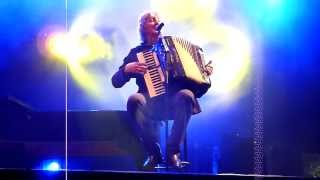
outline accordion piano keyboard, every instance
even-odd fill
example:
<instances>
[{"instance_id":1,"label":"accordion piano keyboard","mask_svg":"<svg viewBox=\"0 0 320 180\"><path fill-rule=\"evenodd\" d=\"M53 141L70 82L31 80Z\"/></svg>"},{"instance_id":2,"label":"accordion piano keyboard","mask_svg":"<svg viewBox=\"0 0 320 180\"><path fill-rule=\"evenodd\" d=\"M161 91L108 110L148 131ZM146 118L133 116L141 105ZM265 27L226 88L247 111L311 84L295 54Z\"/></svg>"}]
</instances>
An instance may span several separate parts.
<instances>
[{"instance_id":1,"label":"accordion piano keyboard","mask_svg":"<svg viewBox=\"0 0 320 180\"><path fill-rule=\"evenodd\" d=\"M148 69L144 76L145 81L149 94L151 98L166 93L166 91L164 83L164 76L162 71L160 65L159 61L155 52L149 51L145 51L137 54L138 59L140 63L146 63Z\"/></svg>"}]
</instances>

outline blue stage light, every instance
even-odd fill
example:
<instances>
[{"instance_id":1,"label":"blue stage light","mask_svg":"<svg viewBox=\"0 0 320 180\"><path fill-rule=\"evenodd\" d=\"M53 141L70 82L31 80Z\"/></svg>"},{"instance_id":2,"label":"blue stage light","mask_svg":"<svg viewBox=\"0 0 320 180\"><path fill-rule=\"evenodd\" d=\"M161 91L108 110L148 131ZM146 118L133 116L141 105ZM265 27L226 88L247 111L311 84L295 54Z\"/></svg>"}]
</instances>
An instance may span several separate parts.
<instances>
[{"instance_id":1,"label":"blue stage light","mask_svg":"<svg viewBox=\"0 0 320 180\"><path fill-rule=\"evenodd\" d=\"M283 1L284 0L268 0L266 1L267 5L271 8L274 7L278 7L282 5Z\"/></svg>"},{"instance_id":2,"label":"blue stage light","mask_svg":"<svg viewBox=\"0 0 320 180\"><path fill-rule=\"evenodd\" d=\"M61 166L60 166L59 162L55 161L48 161L46 162L45 162L42 169L44 170L51 171L57 171L61 170Z\"/></svg>"},{"instance_id":3,"label":"blue stage light","mask_svg":"<svg viewBox=\"0 0 320 180\"><path fill-rule=\"evenodd\" d=\"M256 24L256 28L257 27L269 38L276 38L276 39L280 36L286 35L291 30L297 28L301 19L302 19L307 12L306 9L307 4L305 1L293 0L243 0L246 3L240 4L244 9L244 11L248 18L249 19Z\"/></svg>"}]
</instances>

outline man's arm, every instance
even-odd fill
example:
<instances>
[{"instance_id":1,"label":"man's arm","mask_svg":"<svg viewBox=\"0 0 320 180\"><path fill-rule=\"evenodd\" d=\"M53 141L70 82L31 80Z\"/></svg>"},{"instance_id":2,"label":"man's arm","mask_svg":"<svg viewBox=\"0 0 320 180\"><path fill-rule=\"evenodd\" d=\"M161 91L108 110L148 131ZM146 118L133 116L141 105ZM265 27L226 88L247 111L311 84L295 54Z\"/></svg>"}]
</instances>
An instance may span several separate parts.
<instances>
[{"instance_id":1,"label":"man's arm","mask_svg":"<svg viewBox=\"0 0 320 180\"><path fill-rule=\"evenodd\" d=\"M137 62L136 53L133 53L133 51L131 51L128 56L124 59L124 63L120 66L119 70L112 76L112 83L115 88L120 88L130 80L130 78L134 77L137 74L142 74L146 73L147 68L146 64Z\"/></svg>"},{"instance_id":2,"label":"man's arm","mask_svg":"<svg viewBox=\"0 0 320 180\"><path fill-rule=\"evenodd\" d=\"M116 88L120 88L130 80L130 77L129 76L125 74L124 69L125 71L125 65L122 65L119 69L112 77L112 85Z\"/></svg>"}]
</instances>

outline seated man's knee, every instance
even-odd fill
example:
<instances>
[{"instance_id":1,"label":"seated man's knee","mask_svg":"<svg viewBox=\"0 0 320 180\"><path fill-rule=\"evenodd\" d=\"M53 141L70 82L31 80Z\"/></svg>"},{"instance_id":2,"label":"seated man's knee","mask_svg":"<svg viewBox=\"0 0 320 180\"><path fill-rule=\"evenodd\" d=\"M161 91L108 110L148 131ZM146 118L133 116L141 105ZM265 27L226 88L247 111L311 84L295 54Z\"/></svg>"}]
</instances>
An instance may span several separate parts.
<instances>
[{"instance_id":1,"label":"seated man's knee","mask_svg":"<svg viewBox=\"0 0 320 180\"><path fill-rule=\"evenodd\" d=\"M190 90L188 89L183 89L179 91L178 91L176 96L178 100L184 100L188 101L193 102L193 101L195 97L194 93Z\"/></svg>"},{"instance_id":2,"label":"seated man's knee","mask_svg":"<svg viewBox=\"0 0 320 180\"><path fill-rule=\"evenodd\" d=\"M127 109L131 109L134 106L141 105L145 105L146 103L146 99L144 95L140 93L134 93L136 94L132 94L128 99L127 105Z\"/></svg>"}]
</instances>

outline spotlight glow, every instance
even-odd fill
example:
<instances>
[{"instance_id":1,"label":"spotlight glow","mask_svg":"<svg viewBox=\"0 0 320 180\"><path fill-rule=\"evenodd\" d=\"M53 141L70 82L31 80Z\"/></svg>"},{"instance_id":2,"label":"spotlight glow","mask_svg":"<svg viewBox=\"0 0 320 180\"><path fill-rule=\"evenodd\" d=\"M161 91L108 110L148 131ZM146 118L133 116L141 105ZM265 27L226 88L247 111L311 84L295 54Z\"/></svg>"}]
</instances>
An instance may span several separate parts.
<instances>
[{"instance_id":1,"label":"spotlight glow","mask_svg":"<svg viewBox=\"0 0 320 180\"><path fill-rule=\"evenodd\" d=\"M271 7L276 7L282 4L282 0L267 0L267 4Z\"/></svg>"},{"instance_id":2,"label":"spotlight glow","mask_svg":"<svg viewBox=\"0 0 320 180\"><path fill-rule=\"evenodd\" d=\"M99 98L102 94L104 90L104 87L98 83L97 77L95 77L94 73L90 72L87 66L99 60L109 60L113 58L113 49L112 44L106 41L99 33L95 31L95 13L81 14L74 22L70 28L70 32L56 31L47 32L47 36L45 39L45 56L51 59L56 59L68 64L69 69L73 77L80 86L86 90L89 94Z\"/></svg>"},{"instance_id":3,"label":"spotlight glow","mask_svg":"<svg viewBox=\"0 0 320 180\"><path fill-rule=\"evenodd\" d=\"M205 51L208 60L213 60L214 72L211 77L213 86L207 94L213 96L216 98L215 102L222 103L229 103L236 99L242 93L241 90L244 89L244 80L250 74L251 60L251 45L249 37L241 29L236 27L235 25L222 23L216 15L218 11L220 0L161 0L163 1L154 0L150 2L154 11L156 11L168 21L174 23L179 23L183 25L188 24L191 25L183 30L185 34L192 35L185 38L203 47L212 44L218 45L217 46L214 51ZM181 8L181 4L184 4L183 8Z\"/></svg>"},{"instance_id":4,"label":"spotlight glow","mask_svg":"<svg viewBox=\"0 0 320 180\"><path fill-rule=\"evenodd\" d=\"M43 169L42 167L43 170L52 171L57 171L61 170L61 168L60 164L56 161L51 161L51 162L44 164Z\"/></svg>"}]
</instances>

